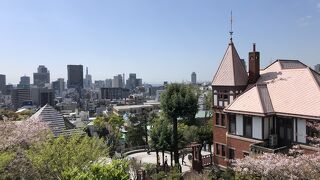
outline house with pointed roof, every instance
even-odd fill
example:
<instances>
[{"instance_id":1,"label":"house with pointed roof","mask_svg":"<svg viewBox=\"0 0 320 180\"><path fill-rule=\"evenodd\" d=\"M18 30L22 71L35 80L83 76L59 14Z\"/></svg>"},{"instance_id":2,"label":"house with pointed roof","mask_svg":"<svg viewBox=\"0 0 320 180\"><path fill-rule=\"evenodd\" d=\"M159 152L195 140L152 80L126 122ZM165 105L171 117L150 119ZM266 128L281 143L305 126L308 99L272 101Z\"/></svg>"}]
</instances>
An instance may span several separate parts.
<instances>
[{"instance_id":1,"label":"house with pointed roof","mask_svg":"<svg viewBox=\"0 0 320 180\"><path fill-rule=\"evenodd\" d=\"M277 60L264 69L260 70L260 53L256 51L255 43L253 47L253 51L249 53L249 69L247 73L241 62L241 60L231 39L224 56L221 61L220 65L214 76L212 83L213 97L213 131L214 153L213 159L215 164L226 168L230 159L242 158L248 155L257 154L267 152L271 153L286 152L295 144L299 144L301 148L308 152L314 152L316 149L310 145L307 137L312 131L309 125L320 120L320 75L309 67L297 60Z\"/></svg>"},{"instance_id":2,"label":"house with pointed roof","mask_svg":"<svg viewBox=\"0 0 320 180\"><path fill-rule=\"evenodd\" d=\"M46 123L52 132L55 137L57 137L61 135L66 136L76 133L79 134L83 134L84 132L78 129L75 129L75 127L71 125L73 124L67 120L64 119L62 115L58 112L51 106L47 104L41 108L34 114L29 118L32 119L38 119L38 120Z\"/></svg>"}]
</instances>

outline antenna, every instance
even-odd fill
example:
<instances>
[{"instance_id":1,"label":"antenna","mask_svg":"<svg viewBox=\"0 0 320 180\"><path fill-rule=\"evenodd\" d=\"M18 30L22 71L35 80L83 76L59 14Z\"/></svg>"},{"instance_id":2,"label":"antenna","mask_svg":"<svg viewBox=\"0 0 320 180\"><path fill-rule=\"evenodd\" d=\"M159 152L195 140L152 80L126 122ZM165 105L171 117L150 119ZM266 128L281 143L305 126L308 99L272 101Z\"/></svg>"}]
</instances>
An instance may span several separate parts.
<instances>
[{"instance_id":1,"label":"antenna","mask_svg":"<svg viewBox=\"0 0 320 180\"><path fill-rule=\"evenodd\" d=\"M232 27L233 23L232 11L231 10L230 24L230 30L229 32L230 36L230 40L232 44L232 39L233 31Z\"/></svg>"}]
</instances>

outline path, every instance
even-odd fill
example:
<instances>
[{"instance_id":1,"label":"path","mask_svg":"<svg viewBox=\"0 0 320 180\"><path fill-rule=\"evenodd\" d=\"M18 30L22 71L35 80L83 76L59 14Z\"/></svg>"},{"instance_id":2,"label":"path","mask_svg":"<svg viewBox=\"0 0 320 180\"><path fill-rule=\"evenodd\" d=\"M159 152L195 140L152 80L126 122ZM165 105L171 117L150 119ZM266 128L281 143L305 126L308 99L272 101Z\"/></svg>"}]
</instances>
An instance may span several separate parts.
<instances>
[{"instance_id":1,"label":"path","mask_svg":"<svg viewBox=\"0 0 320 180\"><path fill-rule=\"evenodd\" d=\"M147 154L147 152L138 152L140 153L135 153L127 156L127 157L137 159L135 160L139 163L140 161L142 164L145 163L149 163L156 164L156 153L154 152L149 153L151 154ZM184 161L187 163L182 165L182 158L179 158L179 162L180 162L182 168L182 172L185 172L190 170L192 165L192 162L188 160L188 155L190 154L186 154L185 157ZM165 157L166 155L168 159L168 164L170 165L171 160L170 155L169 153L165 153ZM160 160L161 165L163 161L162 157L162 153L159 152ZM202 155L205 155L210 154L209 152L202 151Z\"/></svg>"}]
</instances>

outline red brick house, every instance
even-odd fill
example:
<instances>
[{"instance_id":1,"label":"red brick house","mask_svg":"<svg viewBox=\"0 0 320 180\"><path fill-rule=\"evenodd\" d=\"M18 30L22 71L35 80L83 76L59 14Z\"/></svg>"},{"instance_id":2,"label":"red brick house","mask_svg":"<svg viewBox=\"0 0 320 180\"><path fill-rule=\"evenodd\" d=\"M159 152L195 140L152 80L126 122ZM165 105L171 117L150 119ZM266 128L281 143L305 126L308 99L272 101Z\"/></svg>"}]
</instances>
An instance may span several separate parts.
<instances>
[{"instance_id":1,"label":"red brick house","mask_svg":"<svg viewBox=\"0 0 320 180\"><path fill-rule=\"evenodd\" d=\"M294 144L299 144L307 151L312 151L315 149L308 145L307 136L309 130L307 124L315 120L320 120L320 75L309 67L297 60L277 60L264 69L260 70L260 54L255 49L255 44L253 47L253 52L249 52L249 70L247 72L237 52L234 44L231 40L218 69L214 76L212 83L213 95L213 122L214 162L220 166L224 167L228 166L228 160L236 158L241 158L253 153L274 152L284 152Z\"/></svg>"}]
</instances>

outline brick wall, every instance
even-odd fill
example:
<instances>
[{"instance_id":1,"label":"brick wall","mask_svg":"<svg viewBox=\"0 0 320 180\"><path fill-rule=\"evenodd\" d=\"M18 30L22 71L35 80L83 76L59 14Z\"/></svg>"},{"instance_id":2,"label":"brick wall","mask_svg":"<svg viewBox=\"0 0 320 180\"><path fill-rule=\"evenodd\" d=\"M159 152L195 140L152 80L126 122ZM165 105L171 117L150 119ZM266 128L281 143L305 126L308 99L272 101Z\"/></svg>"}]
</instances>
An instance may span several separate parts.
<instances>
[{"instance_id":1,"label":"brick wall","mask_svg":"<svg viewBox=\"0 0 320 180\"><path fill-rule=\"evenodd\" d=\"M229 137L227 139L227 144L228 148L231 148L235 150L235 157L236 159L243 158L243 153L245 152L249 152L250 148L250 145L255 143L251 142L245 141L244 140L236 139Z\"/></svg>"}]
</instances>

